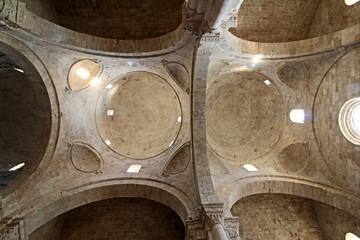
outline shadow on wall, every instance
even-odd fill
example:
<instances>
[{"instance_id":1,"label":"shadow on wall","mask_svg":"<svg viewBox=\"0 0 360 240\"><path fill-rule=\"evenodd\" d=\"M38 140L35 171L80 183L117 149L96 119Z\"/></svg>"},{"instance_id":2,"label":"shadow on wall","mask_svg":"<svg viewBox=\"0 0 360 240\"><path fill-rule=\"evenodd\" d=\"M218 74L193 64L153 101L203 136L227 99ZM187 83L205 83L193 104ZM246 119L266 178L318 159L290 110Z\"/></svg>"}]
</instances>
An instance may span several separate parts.
<instances>
[{"instance_id":1,"label":"shadow on wall","mask_svg":"<svg viewBox=\"0 0 360 240\"><path fill-rule=\"evenodd\" d=\"M113 198L84 205L58 216L39 228L29 236L29 240L47 239L52 240L89 239L89 237L100 240L102 239L111 240L119 239L126 240L166 240L170 239L175 240L180 240L184 239L184 226L179 216L171 209L157 202L140 198Z\"/></svg>"},{"instance_id":2,"label":"shadow on wall","mask_svg":"<svg viewBox=\"0 0 360 240\"><path fill-rule=\"evenodd\" d=\"M182 8L183 0L172 0L168 1L156 0L143 1L135 0L127 0L119 1L111 0L105 1L97 0L93 1L71 0L42 0L38 1L32 0L25 0L27 9L41 17L49 21L69 29L79 32L95 36L114 39L133 40L147 39L161 36L174 30L179 26L182 21Z\"/></svg>"}]
</instances>

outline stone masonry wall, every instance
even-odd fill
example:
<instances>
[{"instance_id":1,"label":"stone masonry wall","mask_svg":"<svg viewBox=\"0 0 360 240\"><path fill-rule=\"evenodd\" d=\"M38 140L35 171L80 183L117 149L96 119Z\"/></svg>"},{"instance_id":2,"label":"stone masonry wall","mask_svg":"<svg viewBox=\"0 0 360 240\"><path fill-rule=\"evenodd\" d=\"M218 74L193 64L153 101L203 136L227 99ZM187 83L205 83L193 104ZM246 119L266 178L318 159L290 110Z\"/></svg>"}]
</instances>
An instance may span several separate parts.
<instances>
[{"instance_id":1,"label":"stone masonry wall","mask_svg":"<svg viewBox=\"0 0 360 240\"><path fill-rule=\"evenodd\" d=\"M351 232L355 234L360 237L360 219L341 210L333 207L329 205L313 201L313 206L317 216L320 225L323 231L326 240L338 240L345 239L346 233Z\"/></svg>"},{"instance_id":2,"label":"stone masonry wall","mask_svg":"<svg viewBox=\"0 0 360 240\"><path fill-rule=\"evenodd\" d=\"M61 235L62 228L64 221L66 217L66 213L62 215L53 219L47 223L31 234L28 236L29 240L62 240Z\"/></svg>"},{"instance_id":3,"label":"stone masonry wall","mask_svg":"<svg viewBox=\"0 0 360 240\"><path fill-rule=\"evenodd\" d=\"M233 216L239 217L240 236L242 240L261 240L265 239L270 240L310 240L326 240L322 236L321 230L317 222L316 216L311 204L311 200L288 195L276 194L264 194L260 195L253 195L245 198L235 203L231 210Z\"/></svg>"},{"instance_id":4,"label":"stone masonry wall","mask_svg":"<svg viewBox=\"0 0 360 240\"><path fill-rule=\"evenodd\" d=\"M271 1L267 0L245 0L240 7L238 15L238 27L230 29L233 34L242 39L259 42L282 42L293 41L307 38L307 35L317 9L319 0L275 0Z\"/></svg>"},{"instance_id":5,"label":"stone masonry wall","mask_svg":"<svg viewBox=\"0 0 360 240\"><path fill-rule=\"evenodd\" d=\"M340 0L321 0L310 30L308 36L308 38L316 37L328 34L347 28L360 23L360 4L358 3L351 6L345 5L344 1Z\"/></svg>"},{"instance_id":6,"label":"stone masonry wall","mask_svg":"<svg viewBox=\"0 0 360 240\"><path fill-rule=\"evenodd\" d=\"M30 0L21 0L26 3L26 8L30 11L52 22L57 24L58 23L58 19L55 7L54 2L53 0L36 0L38 1Z\"/></svg>"},{"instance_id":7,"label":"stone masonry wall","mask_svg":"<svg viewBox=\"0 0 360 240\"><path fill-rule=\"evenodd\" d=\"M102 240L115 240L119 239L126 240L166 240L170 239L175 240L180 240L184 239L184 226L180 218L169 208L159 203L150 200L137 198L122 198L120 199L109 199L88 204L65 213L55 219L64 218L60 234L62 240L77 240L81 239ZM54 235L50 238L43 238L52 228L55 232L60 232L56 230L58 226L53 226L61 220L55 222L52 220L35 231L32 235L42 238L30 238L30 240L36 239L53 240Z\"/></svg>"}]
</instances>

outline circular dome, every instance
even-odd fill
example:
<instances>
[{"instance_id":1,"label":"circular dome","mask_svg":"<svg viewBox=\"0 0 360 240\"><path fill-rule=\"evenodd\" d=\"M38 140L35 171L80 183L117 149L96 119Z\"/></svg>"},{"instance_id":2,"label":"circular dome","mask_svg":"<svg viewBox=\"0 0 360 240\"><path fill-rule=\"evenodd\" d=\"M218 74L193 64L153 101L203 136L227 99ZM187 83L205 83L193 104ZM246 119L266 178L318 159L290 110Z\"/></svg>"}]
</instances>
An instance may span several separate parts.
<instances>
[{"instance_id":1,"label":"circular dome","mask_svg":"<svg viewBox=\"0 0 360 240\"><path fill-rule=\"evenodd\" d=\"M207 104L206 111L207 121L206 125L207 129L207 140L211 148L219 155L227 159L243 162L261 157L270 151L276 143L280 137L284 119L283 100L277 89L273 84L267 85L263 82L267 79L263 76L254 72L238 72L224 75L219 78L209 87L207 95Z\"/></svg>"},{"instance_id":2,"label":"circular dome","mask_svg":"<svg viewBox=\"0 0 360 240\"><path fill-rule=\"evenodd\" d=\"M95 62L96 61L88 60L80 60L71 66L68 76L68 83L71 90L79 90L84 88L88 86L92 80L98 76L101 72L101 68L100 64Z\"/></svg>"},{"instance_id":3,"label":"circular dome","mask_svg":"<svg viewBox=\"0 0 360 240\"><path fill-rule=\"evenodd\" d=\"M339 117L338 121L340 128L341 131L347 140L357 145L360 145L360 97L356 98L353 98L347 101L342 107L339 113Z\"/></svg>"},{"instance_id":4,"label":"circular dome","mask_svg":"<svg viewBox=\"0 0 360 240\"><path fill-rule=\"evenodd\" d=\"M180 130L181 120L181 106L177 95L171 86L162 78L154 74L146 72L131 73L119 79L114 81L105 88L98 101L96 111L96 121L99 134L107 145L116 152L124 156L137 159L145 159L160 154L171 146L175 140Z\"/></svg>"}]
</instances>

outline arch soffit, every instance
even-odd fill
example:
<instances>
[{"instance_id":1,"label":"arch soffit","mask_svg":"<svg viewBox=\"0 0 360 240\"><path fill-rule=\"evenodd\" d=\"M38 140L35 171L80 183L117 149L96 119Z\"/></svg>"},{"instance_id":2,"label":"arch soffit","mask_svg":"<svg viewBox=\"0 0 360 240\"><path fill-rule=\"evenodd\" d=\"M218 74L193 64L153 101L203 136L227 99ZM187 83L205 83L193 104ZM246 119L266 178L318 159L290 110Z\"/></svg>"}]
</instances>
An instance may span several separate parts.
<instances>
[{"instance_id":1,"label":"arch soffit","mask_svg":"<svg viewBox=\"0 0 360 240\"><path fill-rule=\"evenodd\" d=\"M289 58L294 57L311 55L315 53L320 53L334 50L341 47L359 44L357 36L360 32L360 23L351 27L318 37L295 41L289 42L284 42L266 43L249 41L238 37L229 32L226 32L225 37L226 41L230 47L243 55L256 55L260 54L264 56L264 58Z\"/></svg>"},{"instance_id":2,"label":"arch soffit","mask_svg":"<svg viewBox=\"0 0 360 240\"><path fill-rule=\"evenodd\" d=\"M173 187L163 183L146 181L123 180L124 181L116 181L110 185L112 183L94 183L90 189L88 185L80 188L87 188L83 190L78 188L61 193L65 196L55 202L54 202L39 210L33 215L25 218L25 230L26 234L30 234L43 225L52 219L75 208L94 202L114 198L144 198L158 202L172 209L181 218L183 222L190 217L196 216L196 214L194 206L190 199L181 191Z\"/></svg>"},{"instance_id":3,"label":"arch soffit","mask_svg":"<svg viewBox=\"0 0 360 240\"><path fill-rule=\"evenodd\" d=\"M245 197L257 194L275 193L280 194L286 194L306 198L330 205L334 207L338 208L355 216L360 216L360 205L359 207L360 198L352 195L341 190L317 183L303 180L289 178L269 177L264 178L262 177L257 177L250 179L243 179L238 181L234 184L230 184L222 192L224 203L224 209L230 209L238 201Z\"/></svg>"},{"instance_id":4,"label":"arch soffit","mask_svg":"<svg viewBox=\"0 0 360 240\"><path fill-rule=\"evenodd\" d=\"M102 52L109 53L116 53L120 52L128 54L137 54L140 52L144 52L149 53L158 52L173 46L187 38L183 27L185 23L185 2L182 7L182 21L178 27L174 30L161 36L147 39L135 40L122 40L99 37L78 32L61 26L51 22L35 14L26 8L26 4L22 3L16 10L11 9L11 5L5 7L7 11L12 10L17 13L17 18L13 20L22 28L28 30L35 37L40 35L42 40L46 40L53 44L58 44L66 48L85 52L98 54Z\"/></svg>"},{"instance_id":5,"label":"arch soffit","mask_svg":"<svg viewBox=\"0 0 360 240\"><path fill-rule=\"evenodd\" d=\"M57 141L59 130L59 108L57 94L51 77L41 60L30 48L20 41L4 32L0 32L0 50L13 59L17 63L25 64L24 70L30 72L30 74L37 73L45 87L47 92L51 110L51 130L48 144L45 152L42 158L38 162L27 168L25 168L9 186L0 193L3 198L21 187L24 181L29 181L29 177L40 177L49 165L48 163L51 159L54 152ZM35 176L33 174L37 169L39 170Z\"/></svg>"}]
</instances>

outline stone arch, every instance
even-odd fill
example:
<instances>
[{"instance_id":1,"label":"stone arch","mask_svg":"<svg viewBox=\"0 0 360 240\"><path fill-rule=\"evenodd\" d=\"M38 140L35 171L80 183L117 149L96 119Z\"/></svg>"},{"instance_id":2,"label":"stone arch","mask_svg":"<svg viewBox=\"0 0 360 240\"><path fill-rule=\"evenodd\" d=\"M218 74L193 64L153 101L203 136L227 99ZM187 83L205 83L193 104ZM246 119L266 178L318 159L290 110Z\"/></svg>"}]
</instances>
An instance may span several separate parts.
<instances>
[{"instance_id":1,"label":"stone arch","mask_svg":"<svg viewBox=\"0 0 360 240\"><path fill-rule=\"evenodd\" d=\"M231 48L234 49L240 53L254 55L260 54L266 56L262 59L271 58L271 59L280 58L288 57L289 58L301 56L307 56L319 53L333 51L338 48L357 44L356 36L360 31L360 25L358 24L320 37L316 37L308 39L296 41L268 43L249 41L238 37L229 32L226 33L226 41ZM331 44L335 39L342 39L334 44Z\"/></svg>"},{"instance_id":2,"label":"stone arch","mask_svg":"<svg viewBox=\"0 0 360 240\"><path fill-rule=\"evenodd\" d=\"M46 68L36 54L33 52L25 45L19 41L5 33L0 33L0 51L8 56L23 70L28 80L37 99L40 103L40 111L47 111L48 124L47 129L46 143L42 143L43 151L34 157L30 157L24 169L8 187L1 192L1 196L4 197L16 190L22 187L22 183L25 181L33 181L41 176L48 166L54 152L57 141L59 126L59 112L57 96L52 80ZM42 89L38 88L41 84Z\"/></svg>"},{"instance_id":3,"label":"stone arch","mask_svg":"<svg viewBox=\"0 0 360 240\"><path fill-rule=\"evenodd\" d=\"M223 199L225 203L224 206L225 211L229 211L236 202L245 197L252 195L266 193L277 193L297 196L314 200L335 207L355 216L360 216L360 208L359 204L360 199L341 190L317 183L304 180L294 179L283 177L256 177L251 179L247 179L244 181L239 181L224 190L223 195L229 197L224 197ZM226 212L227 215L232 213Z\"/></svg>"},{"instance_id":4,"label":"stone arch","mask_svg":"<svg viewBox=\"0 0 360 240\"><path fill-rule=\"evenodd\" d=\"M188 197L184 193L177 189L164 183L136 180L122 180L111 183L105 183L109 185L100 184L91 187L87 186L85 190L75 189L62 194L67 195L39 210L33 215L25 218L25 231L28 235L52 219L66 212L89 203L112 198L144 198L158 202L172 209L181 219L185 224L185 220L196 216L194 205Z\"/></svg>"},{"instance_id":5,"label":"stone arch","mask_svg":"<svg viewBox=\"0 0 360 240\"><path fill-rule=\"evenodd\" d=\"M30 10L29 11L30 5L18 0L14 0L12 4L5 4L4 8L0 12L13 21L22 28L56 45L60 45L63 47L79 51L100 54L110 54L112 55L116 53L125 53L150 52L156 52L173 47L178 44L188 40L191 35L190 33L186 33L183 29L185 22L185 3L181 4L180 8L181 22L174 30L170 30L166 33L159 36L151 36L151 38L130 40L116 38L116 35L110 38L93 35L91 35L67 28L47 20ZM8 14L10 11L11 15ZM30 0L26 2L31 2ZM18 5L21 7L16 7Z\"/></svg>"}]
</instances>

